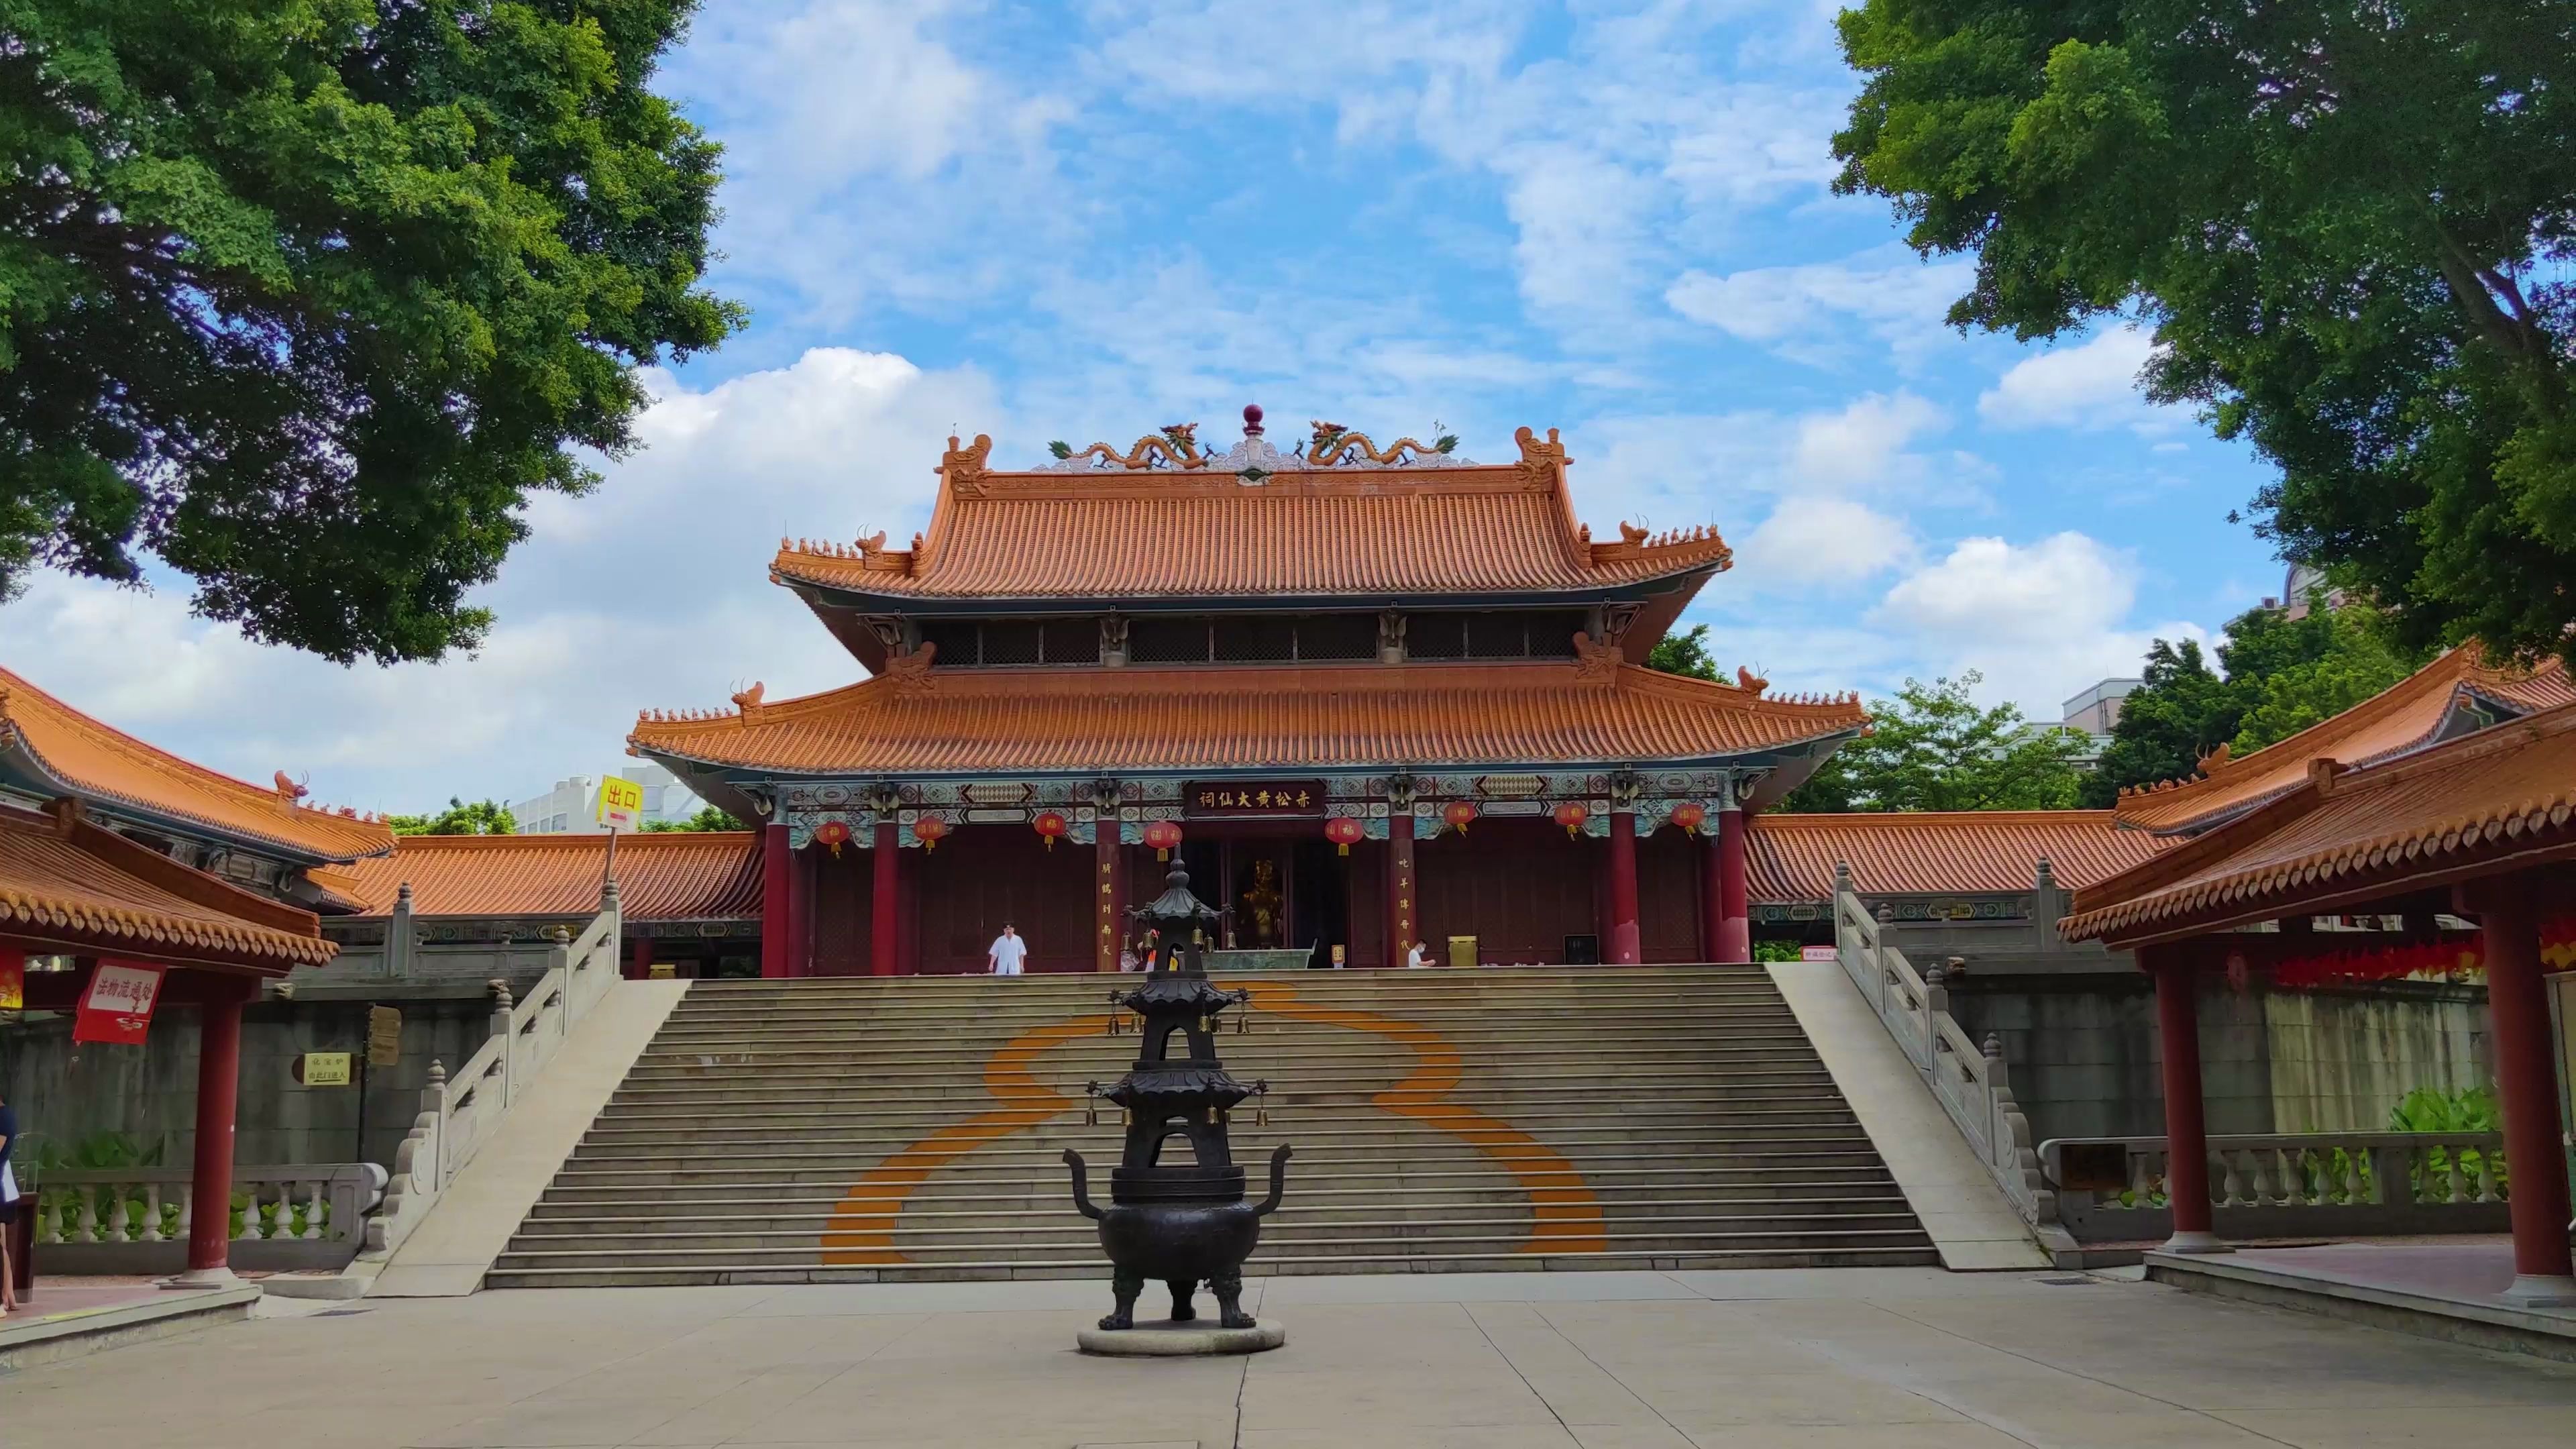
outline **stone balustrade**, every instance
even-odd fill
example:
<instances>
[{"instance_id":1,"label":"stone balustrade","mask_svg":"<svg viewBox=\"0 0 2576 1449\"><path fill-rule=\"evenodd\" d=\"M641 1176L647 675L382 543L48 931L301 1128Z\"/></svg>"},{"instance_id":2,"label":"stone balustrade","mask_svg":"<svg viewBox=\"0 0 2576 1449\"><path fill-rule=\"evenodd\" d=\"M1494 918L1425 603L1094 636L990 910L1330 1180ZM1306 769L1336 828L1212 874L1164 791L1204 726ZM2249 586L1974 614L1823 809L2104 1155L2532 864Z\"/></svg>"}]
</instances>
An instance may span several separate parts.
<instances>
[{"instance_id":1,"label":"stone balustrade","mask_svg":"<svg viewBox=\"0 0 2576 1449\"><path fill-rule=\"evenodd\" d=\"M1992 1034L1975 1042L1949 1013L1941 965L1920 972L1888 939L1882 923L1854 890L1848 866L1838 865L1834 912L1838 961L2044 1249L2057 1253L2075 1248L2058 1227L2055 1196L2040 1172L2028 1122L2013 1096L1999 1038Z\"/></svg>"},{"instance_id":2,"label":"stone balustrade","mask_svg":"<svg viewBox=\"0 0 2576 1449\"><path fill-rule=\"evenodd\" d=\"M489 1037L454 1073L433 1062L414 1124L397 1150L383 1209L369 1219L361 1256L371 1260L388 1259L496 1131L503 1116L549 1063L572 1029L619 980L620 903L614 882L603 887L600 912L578 936L556 943L553 966L516 999L503 981L492 983L494 1005Z\"/></svg>"},{"instance_id":3,"label":"stone balustrade","mask_svg":"<svg viewBox=\"0 0 2576 1449\"><path fill-rule=\"evenodd\" d=\"M186 1243L197 1204L191 1201L191 1171L186 1168L141 1167L117 1169L54 1169L37 1176L31 1185L38 1262L50 1274L158 1274L184 1269ZM365 1238L365 1222L382 1202L389 1174L375 1163L235 1166L233 1199L225 1211L241 1215L231 1234L233 1267L255 1271L336 1270L352 1260Z\"/></svg>"},{"instance_id":4,"label":"stone balustrade","mask_svg":"<svg viewBox=\"0 0 2576 1449\"><path fill-rule=\"evenodd\" d=\"M2333 1235L2503 1232L2509 1228L2502 1134L2470 1131L2214 1135L2208 1139L2214 1229L2223 1239ZM2172 1231L2165 1193L2168 1144L2160 1137L2050 1139L2038 1149L2042 1175L2054 1187L2060 1220L2081 1242L2154 1241Z\"/></svg>"}]
</instances>

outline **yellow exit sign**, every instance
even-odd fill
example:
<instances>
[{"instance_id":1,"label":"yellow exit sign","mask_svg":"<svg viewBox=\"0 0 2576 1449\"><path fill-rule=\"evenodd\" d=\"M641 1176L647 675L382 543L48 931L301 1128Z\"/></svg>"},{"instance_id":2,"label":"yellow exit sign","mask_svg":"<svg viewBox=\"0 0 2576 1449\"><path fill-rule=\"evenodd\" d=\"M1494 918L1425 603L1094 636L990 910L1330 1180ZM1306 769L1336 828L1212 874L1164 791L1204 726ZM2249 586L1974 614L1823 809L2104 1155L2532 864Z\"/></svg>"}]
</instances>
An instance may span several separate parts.
<instances>
[{"instance_id":1,"label":"yellow exit sign","mask_svg":"<svg viewBox=\"0 0 2576 1449\"><path fill-rule=\"evenodd\" d=\"M619 777L610 776L602 779L598 805L598 820L611 829L634 829L639 822L643 803L643 790L641 784Z\"/></svg>"}]
</instances>

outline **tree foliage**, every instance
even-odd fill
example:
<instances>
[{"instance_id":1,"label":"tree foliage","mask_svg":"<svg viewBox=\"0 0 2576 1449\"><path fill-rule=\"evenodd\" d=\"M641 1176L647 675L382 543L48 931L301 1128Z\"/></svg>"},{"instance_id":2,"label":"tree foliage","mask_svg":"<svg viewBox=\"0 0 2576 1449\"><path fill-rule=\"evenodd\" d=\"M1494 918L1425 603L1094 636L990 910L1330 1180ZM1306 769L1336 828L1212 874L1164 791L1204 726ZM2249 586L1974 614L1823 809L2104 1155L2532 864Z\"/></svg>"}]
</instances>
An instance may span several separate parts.
<instances>
[{"instance_id":1,"label":"tree foliage","mask_svg":"<svg viewBox=\"0 0 2576 1449\"><path fill-rule=\"evenodd\" d=\"M1721 678L1715 661L1708 649L1709 625L1699 623L1685 632L1668 632L1651 647L1645 666L1661 672L1698 679L1715 681Z\"/></svg>"},{"instance_id":2,"label":"tree foliage","mask_svg":"<svg viewBox=\"0 0 2576 1449\"><path fill-rule=\"evenodd\" d=\"M2083 789L2083 804L2108 808L2122 787L2188 777L2214 748L2223 743L2239 756L2267 746L2353 707L2404 679L2422 660L2393 643L2389 618L2363 603L2327 610L2319 597L2301 619L2277 608L2257 608L2230 621L2213 669L2195 641L2155 641L2147 656L2142 685L2124 700L2113 738Z\"/></svg>"},{"instance_id":3,"label":"tree foliage","mask_svg":"<svg viewBox=\"0 0 2576 1449\"><path fill-rule=\"evenodd\" d=\"M749 830L751 826L718 807L707 804L685 821L655 820L646 822L640 829L646 833L702 832L727 832Z\"/></svg>"},{"instance_id":4,"label":"tree foliage","mask_svg":"<svg viewBox=\"0 0 2576 1449\"><path fill-rule=\"evenodd\" d=\"M1955 679L1939 678L1928 685L1909 678L1894 699L1871 703L1872 733L1843 747L1781 803L1786 811L1955 811L2068 808L2074 804L2083 773L2075 762L2086 748L2081 734L2053 727L2032 729L2012 704L1980 708L1969 695L1983 677L1972 670Z\"/></svg>"},{"instance_id":5,"label":"tree foliage","mask_svg":"<svg viewBox=\"0 0 2576 1449\"><path fill-rule=\"evenodd\" d=\"M489 614L462 601L526 534L519 513L531 491L583 492L598 480L570 449L622 454L644 401L635 366L713 346L741 322L741 310L700 290L718 150L646 85L696 0L0 0L0 600L40 565L135 583L146 551L194 580L197 612L339 661L425 659L478 643Z\"/></svg>"},{"instance_id":6,"label":"tree foliage","mask_svg":"<svg viewBox=\"0 0 2576 1449\"><path fill-rule=\"evenodd\" d=\"M395 835L512 835L518 833L516 818L508 807L490 799L469 803L452 796L448 808L435 814L387 815L386 823Z\"/></svg>"},{"instance_id":7,"label":"tree foliage","mask_svg":"<svg viewBox=\"0 0 2576 1449\"><path fill-rule=\"evenodd\" d=\"M2156 399L2199 404L2220 437L2245 439L2281 471L2252 501L2259 528L2285 551L2387 606L2408 649L2475 636L2504 654L2575 650L2576 566L2576 413L2569 384L2576 299L2576 7L2559 0L2388 0L2372 5L2154 0L1868 0L1839 19L1844 53L1867 79L1833 148L1843 164L1836 189L1891 198L1921 253L1975 255L1976 280L1950 320L2031 340L2130 315L2153 325L2158 346L2144 377Z\"/></svg>"}]
</instances>

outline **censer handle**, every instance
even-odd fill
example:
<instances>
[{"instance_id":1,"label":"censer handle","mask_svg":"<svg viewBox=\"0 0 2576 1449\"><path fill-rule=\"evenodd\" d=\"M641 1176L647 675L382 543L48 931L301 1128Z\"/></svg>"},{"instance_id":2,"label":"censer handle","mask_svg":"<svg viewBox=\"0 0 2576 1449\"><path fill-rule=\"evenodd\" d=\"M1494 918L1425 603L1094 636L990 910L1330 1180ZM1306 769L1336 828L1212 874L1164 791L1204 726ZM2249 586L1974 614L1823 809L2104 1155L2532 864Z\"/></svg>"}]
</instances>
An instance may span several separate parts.
<instances>
[{"instance_id":1,"label":"censer handle","mask_svg":"<svg viewBox=\"0 0 2576 1449\"><path fill-rule=\"evenodd\" d=\"M1064 1151L1063 1158L1071 1171L1072 1189L1076 1207L1084 1216L1095 1220L1103 1217L1103 1211L1093 1203L1088 1193L1087 1180L1087 1166L1079 1151L1069 1148ZM1274 1205L1280 1170L1278 1164L1274 1163Z\"/></svg>"},{"instance_id":2,"label":"censer handle","mask_svg":"<svg viewBox=\"0 0 2576 1449\"><path fill-rule=\"evenodd\" d=\"M1286 1164L1291 1154L1291 1146L1283 1144L1274 1150L1270 1162L1270 1181L1268 1197L1255 1208L1255 1216L1267 1216L1278 1208L1284 1194ZM1068 1156L1072 1155L1068 1148Z\"/></svg>"}]
</instances>

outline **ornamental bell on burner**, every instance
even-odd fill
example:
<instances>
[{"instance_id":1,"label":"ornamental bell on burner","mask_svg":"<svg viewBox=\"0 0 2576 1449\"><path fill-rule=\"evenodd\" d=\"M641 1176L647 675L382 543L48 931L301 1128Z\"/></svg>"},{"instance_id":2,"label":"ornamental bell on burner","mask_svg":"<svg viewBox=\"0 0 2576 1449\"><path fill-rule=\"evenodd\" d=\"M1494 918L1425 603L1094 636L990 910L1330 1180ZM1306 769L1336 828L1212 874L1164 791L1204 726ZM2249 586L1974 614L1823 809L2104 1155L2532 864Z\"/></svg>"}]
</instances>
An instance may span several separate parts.
<instances>
[{"instance_id":1,"label":"ornamental bell on burner","mask_svg":"<svg viewBox=\"0 0 2576 1449\"><path fill-rule=\"evenodd\" d=\"M1076 1207L1099 1224L1099 1238L1113 1265L1114 1312L1100 1320L1102 1329L1131 1328L1135 1301L1147 1280L1161 1280L1171 1288L1173 1321L1191 1320L1194 1289L1204 1281L1217 1300L1224 1328L1250 1328L1256 1321L1240 1309L1241 1265L1259 1241L1260 1220L1279 1206L1290 1148L1283 1144L1271 1154L1268 1198L1256 1205L1244 1198L1245 1172L1232 1161L1226 1120L1232 1107L1269 1089L1266 1080L1245 1085L1225 1072L1214 1045L1219 1015L1246 1005L1250 993L1221 991L1206 978L1202 954L1221 915L1189 892L1187 871L1174 868L1161 897L1129 913L1151 934L1157 968L1118 1001L1142 1017L1139 1054L1127 1075L1105 1089L1093 1082L1091 1092L1125 1109L1123 1160L1111 1173L1111 1203L1104 1208L1090 1200L1085 1161L1077 1150L1066 1150ZM1165 1164L1162 1152L1173 1137L1186 1138L1193 1160L1186 1165ZM1173 1055L1174 1036L1184 1039L1186 1055Z\"/></svg>"}]
</instances>

